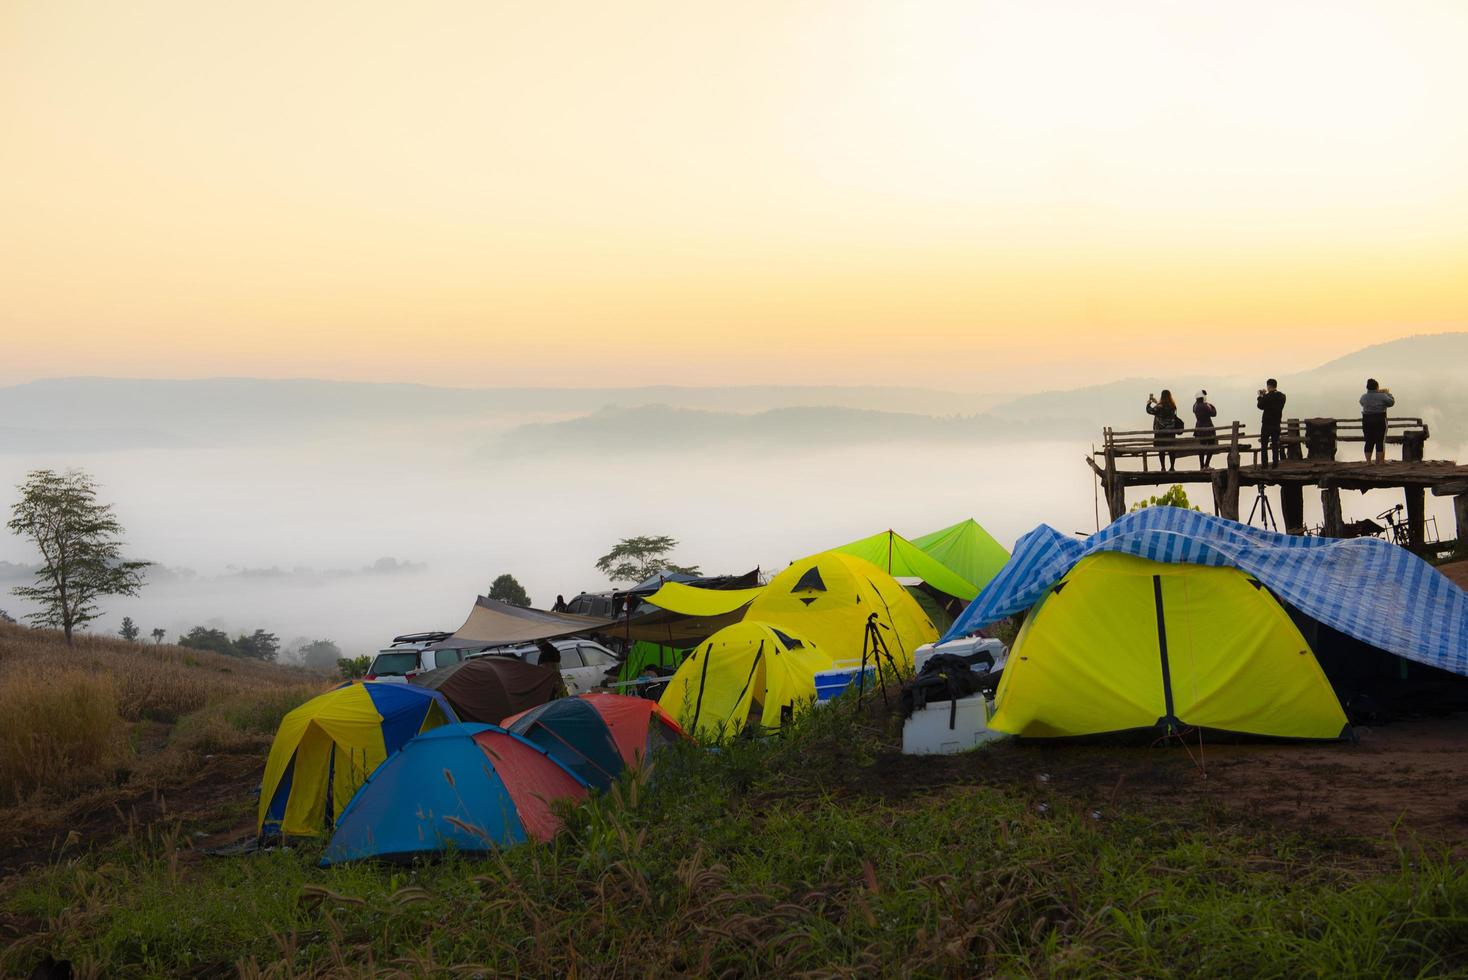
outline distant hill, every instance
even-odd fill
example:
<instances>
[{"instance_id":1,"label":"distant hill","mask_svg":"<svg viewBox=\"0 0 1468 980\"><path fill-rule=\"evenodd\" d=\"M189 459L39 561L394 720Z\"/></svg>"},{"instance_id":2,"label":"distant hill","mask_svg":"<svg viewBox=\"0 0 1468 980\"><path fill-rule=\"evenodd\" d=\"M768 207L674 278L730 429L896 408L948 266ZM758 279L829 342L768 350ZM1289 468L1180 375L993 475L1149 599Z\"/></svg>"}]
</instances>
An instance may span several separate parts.
<instances>
[{"instance_id":1,"label":"distant hill","mask_svg":"<svg viewBox=\"0 0 1468 980\"><path fill-rule=\"evenodd\" d=\"M1018 432L1001 420L988 415L938 416L832 407L790 407L755 413L714 412L663 405L647 405L624 409L611 408L567 420L521 425L488 442L485 453L494 457L568 453L685 452L734 446L770 450L808 449L895 442L969 443L1039 439L1052 431L1042 425Z\"/></svg>"}]
</instances>

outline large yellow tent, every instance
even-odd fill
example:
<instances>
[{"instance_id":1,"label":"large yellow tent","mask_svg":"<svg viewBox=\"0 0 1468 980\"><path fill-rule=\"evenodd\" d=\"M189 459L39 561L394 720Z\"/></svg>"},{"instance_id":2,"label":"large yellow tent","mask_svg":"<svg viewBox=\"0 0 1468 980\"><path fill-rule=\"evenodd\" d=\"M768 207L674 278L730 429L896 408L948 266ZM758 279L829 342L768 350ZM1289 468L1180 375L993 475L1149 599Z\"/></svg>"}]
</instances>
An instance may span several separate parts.
<instances>
[{"instance_id":1,"label":"large yellow tent","mask_svg":"<svg viewBox=\"0 0 1468 980\"><path fill-rule=\"evenodd\" d=\"M261 833L277 833L288 836L312 836L332 828L336 818L365 779L394 751L421 732L458 719L439 692L405 684L352 682L322 694L290 712L282 719L268 757L259 800L257 828Z\"/></svg>"},{"instance_id":2,"label":"large yellow tent","mask_svg":"<svg viewBox=\"0 0 1468 980\"><path fill-rule=\"evenodd\" d=\"M772 624L745 620L721 630L693 650L670 680L660 700L660 707L679 722L685 730L706 737L730 737L739 733L752 718L764 729L775 729L816 698L814 673L832 668L832 660L809 642Z\"/></svg>"},{"instance_id":3,"label":"large yellow tent","mask_svg":"<svg viewBox=\"0 0 1468 980\"><path fill-rule=\"evenodd\" d=\"M989 727L1016 735L1044 737L1086 735L1146 728L1176 731L1186 726L1265 736L1330 739L1340 737L1348 724L1341 705L1309 646L1284 609L1259 583L1238 569L1158 562L1116 552L1100 552L1081 559L1030 611L1011 651L996 698L996 710Z\"/></svg>"},{"instance_id":4,"label":"large yellow tent","mask_svg":"<svg viewBox=\"0 0 1468 980\"><path fill-rule=\"evenodd\" d=\"M746 620L771 623L808 639L834 660L857 660L862 656L868 618L875 613L880 634L898 667L912 668L914 651L923 644L937 640L937 629L910 594L887 573L859 557L837 552L825 552L796 561L772 580L747 608Z\"/></svg>"}]
</instances>

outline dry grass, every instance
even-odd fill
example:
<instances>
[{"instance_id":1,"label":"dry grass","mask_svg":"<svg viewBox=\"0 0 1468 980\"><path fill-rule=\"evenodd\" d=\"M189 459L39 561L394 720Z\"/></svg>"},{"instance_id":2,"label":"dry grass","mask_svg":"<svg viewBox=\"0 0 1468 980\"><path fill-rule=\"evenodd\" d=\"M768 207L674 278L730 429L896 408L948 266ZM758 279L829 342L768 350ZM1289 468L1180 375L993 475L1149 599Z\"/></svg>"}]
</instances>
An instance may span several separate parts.
<instances>
[{"instance_id":1,"label":"dry grass","mask_svg":"<svg viewBox=\"0 0 1468 980\"><path fill-rule=\"evenodd\" d=\"M42 792L55 799L128 778L133 761L132 737L137 726L179 723L179 738L170 738L168 772L187 773L193 755L254 748L270 736L283 713L321 690L328 680L311 672L172 646L143 645L106 637L83 636L68 650L59 633L0 624L0 774L0 805L8 805ZM146 759L144 769L155 774L160 769Z\"/></svg>"}]
</instances>

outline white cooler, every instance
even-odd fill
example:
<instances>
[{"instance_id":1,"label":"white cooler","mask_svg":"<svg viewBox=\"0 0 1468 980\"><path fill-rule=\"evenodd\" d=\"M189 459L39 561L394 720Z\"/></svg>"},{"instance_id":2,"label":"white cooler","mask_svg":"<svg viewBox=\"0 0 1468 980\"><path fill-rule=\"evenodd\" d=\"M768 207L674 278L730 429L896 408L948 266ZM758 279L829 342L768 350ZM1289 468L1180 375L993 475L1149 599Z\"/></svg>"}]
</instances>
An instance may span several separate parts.
<instances>
[{"instance_id":1,"label":"white cooler","mask_svg":"<svg viewBox=\"0 0 1468 980\"><path fill-rule=\"evenodd\" d=\"M903 753L916 755L933 754L951 754L971 749L988 741L1004 737L1004 733L990 730L986 724L992 713L992 704L980 694L955 701L935 701L918 710L905 722L903 732Z\"/></svg>"}]
</instances>

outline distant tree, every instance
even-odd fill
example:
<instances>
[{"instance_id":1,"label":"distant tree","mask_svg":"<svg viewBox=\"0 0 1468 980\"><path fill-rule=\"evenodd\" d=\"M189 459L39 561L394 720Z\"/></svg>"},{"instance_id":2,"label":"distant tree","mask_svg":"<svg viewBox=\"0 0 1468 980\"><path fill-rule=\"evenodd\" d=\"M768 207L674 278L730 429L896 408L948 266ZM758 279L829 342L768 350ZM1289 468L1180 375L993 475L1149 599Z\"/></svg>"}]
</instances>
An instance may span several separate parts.
<instances>
[{"instance_id":1,"label":"distant tree","mask_svg":"<svg viewBox=\"0 0 1468 980\"><path fill-rule=\"evenodd\" d=\"M506 573L500 575L493 580L488 594L489 598L498 600L514 606L525 608L532 605L531 599L524 588L511 574Z\"/></svg>"},{"instance_id":2,"label":"distant tree","mask_svg":"<svg viewBox=\"0 0 1468 980\"><path fill-rule=\"evenodd\" d=\"M166 632L163 628L159 627L151 630L151 635L155 642L155 646L160 645L162 641L166 636Z\"/></svg>"},{"instance_id":3,"label":"distant tree","mask_svg":"<svg viewBox=\"0 0 1468 980\"><path fill-rule=\"evenodd\" d=\"M339 675L342 679L348 680L365 676L372 662L372 657L368 655L362 655L355 657L340 657L336 662Z\"/></svg>"},{"instance_id":4,"label":"distant tree","mask_svg":"<svg viewBox=\"0 0 1468 980\"><path fill-rule=\"evenodd\" d=\"M343 659L342 652L334 642L328 639L320 639L307 642L297 647L296 653L303 665L309 667L329 669L337 665L338 661Z\"/></svg>"},{"instance_id":5,"label":"distant tree","mask_svg":"<svg viewBox=\"0 0 1468 980\"><path fill-rule=\"evenodd\" d=\"M280 648L279 638L274 634L258 628L249 636L241 635L233 642L235 652L239 655L264 661L276 661Z\"/></svg>"},{"instance_id":6,"label":"distant tree","mask_svg":"<svg viewBox=\"0 0 1468 980\"><path fill-rule=\"evenodd\" d=\"M1175 484L1159 496L1153 496L1132 506L1131 511L1135 512L1153 506L1169 506L1198 511L1198 507L1192 506L1184 488L1181 484Z\"/></svg>"},{"instance_id":7,"label":"distant tree","mask_svg":"<svg viewBox=\"0 0 1468 980\"><path fill-rule=\"evenodd\" d=\"M698 566L682 566L671 563L666 557L678 544L677 540L669 536L638 536L620 540L608 553L597 560L595 567L606 575L611 582L637 583L665 570L692 575L699 574Z\"/></svg>"},{"instance_id":8,"label":"distant tree","mask_svg":"<svg viewBox=\"0 0 1468 980\"><path fill-rule=\"evenodd\" d=\"M177 645L185 648L211 651L233 656L237 654L234 643L223 630L201 626L197 626L179 638Z\"/></svg>"},{"instance_id":9,"label":"distant tree","mask_svg":"<svg viewBox=\"0 0 1468 980\"><path fill-rule=\"evenodd\" d=\"M11 624L15 624L16 620L4 609L0 609L0 622Z\"/></svg>"},{"instance_id":10,"label":"distant tree","mask_svg":"<svg viewBox=\"0 0 1468 980\"><path fill-rule=\"evenodd\" d=\"M96 619L102 612L95 601L103 596L136 596L143 583L143 571L151 562L125 560L121 554L123 528L113 515L112 506L97 503L97 487L89 475L77 469L61 473L46 469L32 471L18 488L22 497L13 507L8 527L15 533L32 539L42 554L42 565L36 573L37 585L13 588L14 595L39 603L40 610L28 616L36 625L61 629L70 647L75 629Z\"/></svg>"},{"instance_id":11,"label":"distant tree","mask_svg":"<svg viewBox=\"0 0 1468 980\"><path fill-rule=\"evenodd\" d=\"M129 642L136 642L140 635L140 631L131 618L125 616L122 621L119 631L119 635L125 640Z\"/></svg>"}]
</instances>

